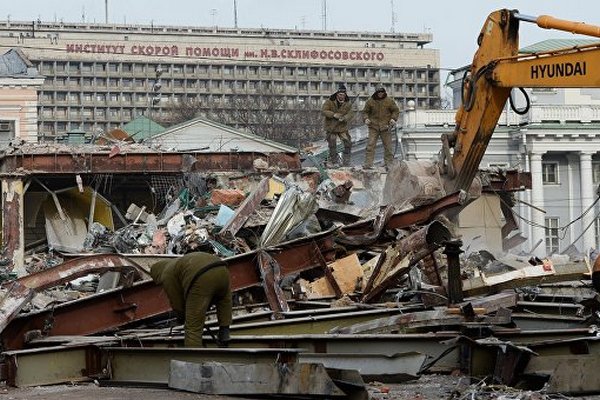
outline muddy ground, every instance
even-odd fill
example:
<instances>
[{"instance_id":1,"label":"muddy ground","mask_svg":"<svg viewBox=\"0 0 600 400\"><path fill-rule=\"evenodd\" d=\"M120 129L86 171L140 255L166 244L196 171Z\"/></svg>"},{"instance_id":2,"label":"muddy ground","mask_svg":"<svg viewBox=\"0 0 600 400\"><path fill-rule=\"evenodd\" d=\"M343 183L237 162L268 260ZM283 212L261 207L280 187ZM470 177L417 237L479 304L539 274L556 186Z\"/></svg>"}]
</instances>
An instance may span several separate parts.
<instances>
[{"instance_id":1,"label":"muddy ground","mask_svg":"<svg viewBox=\"0 0 600 400\"><path fill-rule=\"evenodd\" d=\"M542 391L532 392L503 387L494 387L481 384L471 384L466 377L446 375L424 375L418 380L400 384L387 384L376 382L369 382L367 386L370 400L425 400L440 399L463 400L544 400L557 399L600 400L600 395L574 397L557 394L548 395ZM221 396L189 393L167 389L145 388L101 387L93 383L72 385L61 385L25 388L18 388L4 387L0 388L0 400L68 400L91 399L114 400L191 400L232 400L251 399L247 397Z\"/></svg>"},{"instance_id":2,"label":"muddy ground","mask_svg":"<svg viewBox=\"0 0 600 400\"><path fill-rule=\"evenodd\" d=\"M191 399L200 400L216 400L245 399L241 397L207 395L203 395L166 389L141 388L101 387L92 383L87 384L62 385L22 388L3 387L0 391L0 399L21 400L29 399L60 400L96 399L109 400L187 400ZM372 399L390 400L411 399L419 400L430 399L448 399L460 378L450 376L424 375L419 380L403 384L385 384L374 382L368 383L368 391Z\"/></svg>"}]
</instances>

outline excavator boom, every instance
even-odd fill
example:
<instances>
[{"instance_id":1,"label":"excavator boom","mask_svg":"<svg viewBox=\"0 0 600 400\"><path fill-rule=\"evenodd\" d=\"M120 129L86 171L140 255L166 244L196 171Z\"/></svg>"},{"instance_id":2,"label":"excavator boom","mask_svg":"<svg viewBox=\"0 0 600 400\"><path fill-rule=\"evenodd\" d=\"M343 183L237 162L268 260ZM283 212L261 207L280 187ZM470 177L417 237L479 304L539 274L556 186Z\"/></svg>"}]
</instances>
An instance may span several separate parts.
<instances>
[{"instance_id":1,"label":"excavator boom","mask_svg":"<svg viewBox=\"0 0 600 400\"><path fill-rule=\"evenodd\" d=\"M516 11L504 9L489 14L478 38L479 47L463 84L463 102L456 115L456 128L452 134L442 136L443 146L442 171L447 173L450 183L446 185L448 191L454 192L462 190L467 191L471 185L495 128L513 87L600 87L600 44L577 47L550 52L527 55L518 55L518 34L520 21L532 22L545 29L554 29L600 37L600 27L577 22L561 20L548 16L532 17L520 14Z\"/></svg>"}]
</instances>

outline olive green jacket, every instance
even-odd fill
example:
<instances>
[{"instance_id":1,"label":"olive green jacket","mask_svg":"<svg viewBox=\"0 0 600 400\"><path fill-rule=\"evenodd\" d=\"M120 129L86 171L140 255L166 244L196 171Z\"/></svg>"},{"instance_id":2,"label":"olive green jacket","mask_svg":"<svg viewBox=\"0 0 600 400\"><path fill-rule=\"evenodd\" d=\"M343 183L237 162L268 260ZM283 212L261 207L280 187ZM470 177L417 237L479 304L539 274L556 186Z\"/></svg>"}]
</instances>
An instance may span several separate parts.
<instances>
[{"instance_id":1,"label":"olive green jacket","mask_svg":"<svg viewBox=\"0 0 600 400\"><path fill-rule=\"evenodd\" d=\"M369 128L373 128L379 130L386 130L390 128L390 120L398 121L399 113L399 108L393 99L387 96L381 99L374 97L377 95L375 94L368 99L362 111L364 121L370 120Z\"/></svg>"},{"instance_id":2,"label":"olive green jacket","mask_svg":"<svg viewBox=\"0 0 600 400\"><path fill-rule=\"evenodd\" d=\"M212 254L200 252L196 252L187 254L177 259L161 261L154 263L151 267L150 274L156 283L162 285L170 302L172 308L178 316L183 317L185 313L186 296L192 284L197 273L210 264L221 261L220 258Z\"/></svg>"},{"instance_id":3,"label":"olive green jacket","mask_svg":"<svg viewBox=\"0 0 600 400\"><path fill-rule=\"evenodd\" d=\"M352 109L352 105L349 100L348 96L346 94L346 101L342 103L337 102L334 93L329 99L325 101L322 107L322 113L325 118L325 131L328 133L340 133L348 131L348 125L354 116L354 113ZM336 114L340 114L342 120L341 121L333 116Z\"/></svg>"}]
</instances>

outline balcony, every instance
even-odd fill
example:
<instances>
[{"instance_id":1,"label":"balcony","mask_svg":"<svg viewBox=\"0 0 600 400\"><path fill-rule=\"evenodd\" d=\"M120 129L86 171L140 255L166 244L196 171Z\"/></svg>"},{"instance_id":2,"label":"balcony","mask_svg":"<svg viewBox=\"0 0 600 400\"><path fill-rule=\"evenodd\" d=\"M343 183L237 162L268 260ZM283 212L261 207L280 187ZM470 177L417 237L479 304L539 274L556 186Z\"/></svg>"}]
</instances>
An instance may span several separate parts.
<instances>
[{"instance_id":1,"label":"balcony","mask_svg":"<svg viewBox=\"0 0 600 400\"><path fill-rule=\"evenodd\" d=\"M536 105L531 107L523 122L535 123L552 122L566 123L567 122L578 122L583 123L600 122L600 105Z\"/></svg>"},{"instance_id":2,"label":"balcony","mask_svg":"<svg viewBox=\"0 0 600 400\"><path fill-rule=\"evenodd\" d=\"M505 108L498 121L498 125L509 126L516 126L524 124L532 124L555 123L577 122L582 124L586 124L594 122L600 122L600 105L532 105L528 113L521 116L517 114L509 108ZM417 108L416 110L406 110L404 127L411 128L430 126L451 126L455 125L455 116L456 110L422 110Z\"/></svg>"}]
</instances>

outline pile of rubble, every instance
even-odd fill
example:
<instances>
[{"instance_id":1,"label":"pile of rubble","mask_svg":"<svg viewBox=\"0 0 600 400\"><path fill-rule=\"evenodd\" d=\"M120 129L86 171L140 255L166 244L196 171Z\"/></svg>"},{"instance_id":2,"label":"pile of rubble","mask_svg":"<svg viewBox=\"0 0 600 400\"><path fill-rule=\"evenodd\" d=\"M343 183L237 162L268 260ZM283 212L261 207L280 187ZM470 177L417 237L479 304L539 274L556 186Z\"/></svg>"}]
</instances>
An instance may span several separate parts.
<instances>
[{"instance_id":1,"label":"pile of rubble","mask_svg":"<svg viewBox=\"0 0 600 400\"><path fill-rule=\"evenodd\" d=\"M7 268L0 317L1 335L7 380L11 385L24 386L94 379L104 385L155 384L196 392L220 394L324 396L346 398L367 398L366 382L400 383L414 381L427 374L463 375L489 384L464 390L456 399L481 393L498 384L523 390L574 393L598 390L590 371L573 384L572 374L594 364L595 323L600 305L591 286L589 260L584 257L557 257L545 259L473 248L463 253L460 228L450 210L463 210L463 200L451 195L415 205L405 204L401 210L380 202L386 183L386 173L348 169L337 171L272 171L247 175L204 173L186 174L182 182L163 191L164 207L155 215L147 206L130 203L118 228L97 218L85 222L85 233L69 237L56 233L56 215L64 213L63 224L77 226L68 202L54 201L56 207L46 214L47 225L52 225L44 253L39 244L26 256L28 275L15 279ZM227 260L236 301L230 350L216 349L210 334L216 318L210 314L205 349L182 349L183 327L174 324L166 297L147 275L148 266L156 261L195 251L208 251ZM51 356L62 367L42 374L31 367ZM94 208L101 196L83 185L75 191L89 198ZM244 383L231 384L225 377L242 374L250 378Z\"/></svg>"}]
</instances>

